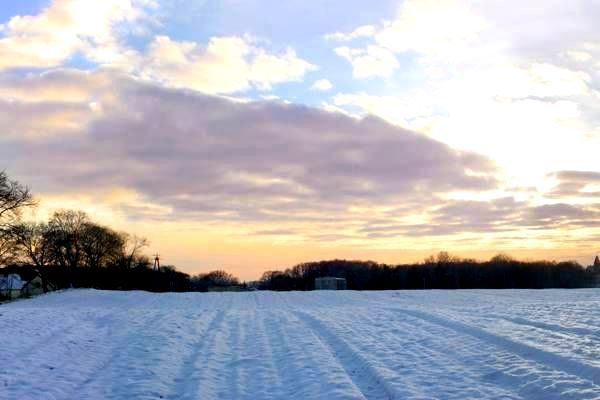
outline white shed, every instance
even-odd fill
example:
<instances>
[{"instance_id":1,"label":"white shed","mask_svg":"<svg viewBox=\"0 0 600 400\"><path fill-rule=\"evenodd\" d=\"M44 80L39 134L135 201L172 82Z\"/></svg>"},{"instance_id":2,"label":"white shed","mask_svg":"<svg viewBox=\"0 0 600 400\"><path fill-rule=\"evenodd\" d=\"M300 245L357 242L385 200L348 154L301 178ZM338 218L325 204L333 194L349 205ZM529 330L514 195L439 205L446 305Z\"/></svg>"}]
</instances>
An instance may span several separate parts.
<instances>
[{"instance_id":1,"label":"white shed","mask_svg":"<svg viewBox=\"0 0 600 400\"><path fill-rule=\"evenodd\" d=\"M345 290L347 287L346 279L342 278L334 277L321 277L315 279L315 290Z\"/></svg>"}]
</instances>

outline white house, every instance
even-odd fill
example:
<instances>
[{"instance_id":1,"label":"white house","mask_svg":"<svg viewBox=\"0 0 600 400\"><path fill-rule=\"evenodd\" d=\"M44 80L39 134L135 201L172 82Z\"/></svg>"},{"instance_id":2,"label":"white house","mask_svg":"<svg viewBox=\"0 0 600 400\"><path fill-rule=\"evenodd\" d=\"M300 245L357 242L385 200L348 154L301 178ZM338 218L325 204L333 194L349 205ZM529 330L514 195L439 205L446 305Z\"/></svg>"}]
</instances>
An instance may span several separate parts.
<instances>
[{"instance_id":1,"label":"white house","mask_svg":"<svg viewBox=\"0 0 600 400\"><path fill-rule=\"evenodd\" d=\"M11 273L6 275L0 275L0 297L12 299L19 297L21 294L21 290L23 289L24 283L21 278L21 276L15 273Z\"/></svg>"}]
</instances>

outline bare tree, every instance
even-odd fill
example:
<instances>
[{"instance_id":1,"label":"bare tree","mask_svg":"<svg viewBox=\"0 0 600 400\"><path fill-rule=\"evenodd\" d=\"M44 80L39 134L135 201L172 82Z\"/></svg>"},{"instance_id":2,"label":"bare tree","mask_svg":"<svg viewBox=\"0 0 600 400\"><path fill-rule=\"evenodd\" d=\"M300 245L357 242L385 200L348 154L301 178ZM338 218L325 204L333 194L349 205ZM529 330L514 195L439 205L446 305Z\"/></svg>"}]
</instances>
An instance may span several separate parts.
<instances>
[{"instance_id":1,"label":"bare tree","mask_svg":"<svg viewBox=\"0 0 600 400\"><path fill-rule=\"evenodd\" d=\"M141 250L149 245L148 239L138 236L134 234L132 235L125 233L121 235L124 237L125 245L125 265L128 269L132 268L134 261L139 258L141 254Z\"/></svg>"},{"instance_id":2,"label":"bare tree","mask_svg":"<svg viewBox=\"0 0 600 400\"><path fill-rule=\"evenodd\" d=\"M23 208L35 205L35 202L28 188L22 185L18 182L10 179L4 171L0 171L0 228L4 228L15 220L20 214L20 212Z\"/></svg>"},{"instance_id":3,"label":"bare tree","mask_svg":"<svg viewBox=\"0 0 600 400\"><path fill-rule=\"evenodd\" d=\"M194 291L205 291L212 287L219 286L223 287L224 286L239 285L239 280L231 274L221 270L216 270L204 274L200 274L192 277L191 281L191 285Z\"/></svg>"},{"instance_id":4,"label":"bare tree","mask_svg":"<svg viewBox=\"0 0 600 400\"><path fill-rule=\"evenodd\" d=\"M80 266L83 254L82 247L82 241L84 230L89 219L86 213L79 211L64 210L55 212L49 223L51 243L50 242L52 256L60 266L74 268Z\"/></svg>"},{"instance_id":5,"label":"bare tree","mask_svg":"<svg viewBox=\"0 0 600 400\"><path fill-rule=\"evenodd\" d=\"M123 257L124 247L125 243L123 237L111 229L94 223L86 222L83 227L81 241L81 248L85 265L92 268L97 268L105 266L109 264L115 264L119 259Z\"/></svg>"},{"instance_id":6,"label":"bare tree","mask_svg":"<svg viewBox=\"0 0 600 400\"><path fill-rule=\"evenodd\" d=\"M4 171L0 171L0 265L5 265L14 262L17 256L14 239L10 232L11 226L16 223L20 215L21 209L36 205L28 188L13 180L10 180L8 176Z\"/></svg>"},{"instance_id":7,"label":"bare tree","mask_svg":"<svg viewBox=\"0 0 600 400\"><path fill-rule=\"evenodd\" d=\"M29 263L38 267L43 267L49 264L52 258L51 249L52 242L50 237L51 231L47 223L34 223L21 223L11 228L10 232L13 241L20 255Z\"/></svg>"},{"instance_id":8,"label":"bare tree","mask_svg":"<svg viewBox=\"0 0 600 400\"><path fill-rule=\"evenodd\" d=\"M15 243L12 236L5 230L0 229L0 266L10 264L14 262L17 256L16 251Z\"/></svg>"}]
</instances>

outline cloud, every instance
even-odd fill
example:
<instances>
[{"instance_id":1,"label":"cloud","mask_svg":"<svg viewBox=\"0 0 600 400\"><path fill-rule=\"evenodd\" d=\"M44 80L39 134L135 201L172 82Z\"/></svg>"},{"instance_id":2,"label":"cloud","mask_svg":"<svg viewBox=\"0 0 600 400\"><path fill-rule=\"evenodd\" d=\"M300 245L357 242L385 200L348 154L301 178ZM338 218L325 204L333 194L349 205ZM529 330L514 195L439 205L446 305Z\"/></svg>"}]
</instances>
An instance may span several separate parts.
<instances>
[{"instance_id":1,"label":"cloud","mask_svg":"<svg viewBox=\"0 0 600 400\"><path fill-rule=\"evenodd\" d=\"M584 1L566 3L557 1L516 4L508 8L504 2L405 0L402 4L395 19L377 24L374 33L356 38L351 34L334 36L349 42L344 46L335 48L335 52L351 62L355 78L385 77L393 90L343 92L335 95L333 105L359 116L370 114L377 115L392 123L424 133L453 147L488 155L504 168L507 175L515 178L514 185L531 186L543 179L550 164L556 169L592 170L596 167L597 154L594 149L600 146L598 102L599 84L596 61L600 56L600 47L592 45L599 30L593 21L598 15L598 8ZM367 63L362 72L357 72L361 59L374 47L389 53L397 63ZM396 75L400 64L405 76Z\"/></svg>"},{"instance_id":2,"label":"cloud","mask_svg":"<svg viewBox=\"0 0 600 400\"><path fill-rule=\"evenodd\" d=\"M4 30L0 32L0 70L5 69L29 67L36 68L51 67L60 65L77 52L89 53L96 58L116 62L120 57L118 53L119 39L115 32L115 27L120 24L133 24L144 18L146 9L154 4L149 0L109 0L97 1L75 0L54 0L40 14L32 16L15 16L6 23Z\"/></svg>"},{"instance_id":3,"label":"cloud","mask_svg":"<svg viewBox=\"0 0 600 400\"><path fill-rule=\"evenodd\" d=\"M385 77L390 77L399 66L398 61L393 53L384 47L372 45L363 48L350 48L346 46L336 48L335 53L344 58L353 66L353 76L356 78Z\"/></svg>"},{"instance_id":4,"label":"cloud","mask_svg":"<svg viewBox=\"0 0 600 400\"><path fill-rule=\"evenodd\" d=\"M0 142L17 139L21 141L38 140L43 137L68 141L63 137L84 134L89 123L97 119L102 113L104 107L115 102L116 94L111 89L120 84L119 80L130 79L114 70L101 68L94 72L88 72L71 69L58 69L40 73L30 73L26 75L15 73L0 73Z\"/></svg>"},{"instance_id":5,"label":"cloud","mask_svg":"<svg viewBox=\"0 0 600 400\"><path fill-rule=\"evenodd\" d=\"M600 171L559 171L551 174L553 176L560 180L572 181L579 182L589 183L594 182L600 182Z\"/></svg>"},{"instance_id":6,"label":"cloud","mask_svg":"<svg viewBox=\"0 0 600 400\"><path fill-rule=\"evenodd\" d=\"M304 58L304 53L246 35L225 33L195 41L165 35L147 38L149 43L132 49L122 38L146 22L151 1L107 1L100 4L79 0L55 0L37 16L13 18L0 33L0 156L17 176L46 198L54 196L55 204L73 202L142 220L190 221L203 225L236 227L236 232L254 232L259 236L342 241L358 245L389 246L431 246L441 240L503 242L508 236L525 245L573 235L587 241L598 228L600 182L597 178L598 74L599 47L595 43L594 11L577 2L583 14L570 15L568 3L551 1L552 11L524 4L508 8L502 2L491 0L483 9L477 2L404 0L396 19L326 36L336 53L350 63L355 78L387 78L380 92L337 93L321 110L277 101L253 101L239 94L245 90L265 100L294 99L294 93L268 93L275 85L303 80L318 67ZM81 56L94 65L92 72L58 67ZM333 87L327 79L309 80L305 88L326 91ZM495 163L479 154L488 154L510 171L499 171ZM14 69L21 67L47 69L42 73ZM401 64L406 77L395 82ZM110 201L101 193L121 193ZM527 186L536 186L525 193L515 193ZM560 171L547 176L549 166Z\"/></svg>"},{"instance_id":7,"label":"cloud","mask_svg":"<svg viewBox=\"0 0 600 400\"><path fill-rule=\"evenodd\" d=\"M297 234L297 232L291 230L279 229L274 229L270 230L261 230L252 232L253 235L266 236L293 236Z\"/></svg>"},{"instance_id":8,"label":"cloud","mask_svg":"<svg viewBox=\"0 0 600 400\"><path fill-rule=\"evenodd\" d=\"M401 4L397 19L385 22L374 36L376 43L396 53L413 51L433 57L454 58L462 55L472 44L477 43L479 33L487 27L488 21L477 13L467 2L456 0L407 0Z\"/></svg>"},{"instance_id":9,"label":"cloud","mask_svg":"<svg viewBox=\"0 0 600 400\"><path fill-rule=\"evenodd\" d=\"M288 49L282 54L272 54L254 44L250 37L212 37L205 48L191 41L174 41L166 36L157 36L150 46L140 67L143 76L177 87L183 87L197 90L207 93L227 93L238 92L254 86L261 90L270 90L272 85L284 82L301 80L307 72L317 70L315 66L299 58L293 49Z\"/></svg>"},{"instance_id":10,"label":"cloud","mask_svg":"<svg viewBox=\"0 0 600 400\"><path fill-rule=\"evenodd\" d=\"M350 41L358 38L365 37L370 37L374 35L377 31L377 27L373 25L364 25L357 28L353 31L349 33L335 32L336 33L327 34L324 36L326 40L341 41Z\"/></svg>"},{"instance_id":11,"label":"cloud","mask_svg":"<svg viewBox=\"0 0 600 400\"><path fill-rule=\"evenodd\" d=\"M298 57L293 49L289 48L282 54L277 55L268 53L263 49L256 49L255 47L249 75L249 80L257 87L261 90L271 90L273 84L294 81L301 81L306 73L317 70L318 67Z\"/></svg>"},{"instance_id":12,"label":"cloud","mask_svg":"<svg viewBox=\"0 0 600 400\"><path fill-rule=\"evenodd\" d=\"M547 175L555 179L556 183L545 195L552 198L567 198L573 200L581 200L598 201L600 198L600 171L577 171L568 170L564 171L558 171Z\"/></svg>"},{"instance_id":13,"label":"cloud","mask_svg":"<svg viewBox=\"0 0 600 400\"><path fill-rule=\"evenodd\" d=\"M502 238L509 232L520 235L514 240L538 240L543 237L554 241L560 239L567 231L571 234L579 232L580 241L584 243L589 233L584 230L600 227L600 204L578 205L563 203L534 205L524 201L517 201L511 197L503 197L488 201L448 200L429 207L426 212L428 218L422 223L394 222L392 218L379 221L372 221L357 230L370 238L419 237L456 236L475 241L485 238Z\"/></svg>"},{"instance_id":14,"label":"cloud","mask_svg":"<svg viewBox=\"0 0 600 400\"><path fill-rule=\"evenodd\" d=\"M519 246L539 246L542 240L564 240L566 233L581 237L582 246L600 224L600 207L596 201L586 204L521 202L510 196L475 201L449 198L450 193L496 193L501 183L496 180L496 165L475 153L457 151L444 144L373 117L358 119L309 107L272 102L237 102L184 89L167 88L131 77L110 68L90 73L67 70L6 80L15 100L0 103L0 119L11 135L3 137L1 156L11 165L18 165L18 178L31 184L33 190L57 203L77 200L85 208L107 214L109 210L132 221L185 221L214 227L233 226L258 237L275 237L288 242L325 240L358 245L391 246L400 239L405 246L424 247L423 237L442 242L459 241L464 245L483 242L506 245L509 236L522 236ZM600 179L595 171L559 171L550 177L564 182L596 182ZM76 84L79 89L61 102L53 95ZM18 91L17 79L24 79L23 91L43 96L41 101L34 101ZM22 121L36 121L26 128L35 132L24 138ZM45 117L64 112L68 123ZM93 98L101 112L95 111L88 105ZM27 154L27 162L18 161L19 154ZM101 193L117 193L108 199ZM39 118L20 117L37 114ZM56 193L70 193L59 198Z\"/></svg>"},{"instance_id":15,"label":"cloud","mask_svg":"<svg viewBox=\"0 0 600 400\"><path fill-rule=\"evenodd\" d=\"M347 34L337 33L326 35L327 39L350 42L360 38L369 38L371 43L357 48L339 47L335 49L336 54L348 60L352 65L355 78L367 78L377 76L390 77L398 67L397 53L415 52L425 56L437 59L454 58L470 50L471 42L486 25L485 20L472 12L464 2L452 0L407 0L401 4L397 19L390 21L383 21L379 26L369 25L359 27Z\"/></svg>"},{"instance_id":16,"label":"cloud","mask_svg":"<svg viewBox=\"0 0 600 400\"><path fill-rule=\"evenodd\" d=\"M90 121L82 117L76 135L44 137L33 140L14 139L6 145L20 148L29 155L26 173L44 180L57 191L89 187L127 187L154 203L173 208L175 216L193 215L206 219L271 221L310 218L322 221L335 219L334 215L345 215L348 207L358 204L393 203L417 197L423 200L451 190L486 190L495 187L494 165L484 158L473 153L459 152L426 137L391 125L377 118L353 119L344 115L301 106L267 102L240 103L183 90L169 89L132 79L111 70L85 75L90 82L84 86L95 87L97 81L111 82L104 89L108 102L97 105L103 110ZM82 79L82 75L68 71L54 72L56 81L66 82L69 78ZM36 111L40 104L23 102L24 110ZM41 76L39 80L48 85L48 76Z\"/></svg>"},{"instance_id":17,"label":"cloud","mask_svg":"<svg viewBox=\"0 0 600 400\"><path fill-rule=\"evenodd\" d=\"M328 91L332 89L333 87L332 83L329 80L325 79L319 79L313 83L312 88L313 90L324 91Z\"/></svg>"},{"instance_id":18,"label":"cloud","mask_svg":"<svg viewBox=\"0 0 600 400\"><path fill-rule=\"evenodd\" d=\"M136 34L144 30L143 25L155 23L149 12L159 6L152 0L109 0L96 2L85 0L55 0L36 16L18 16L11 19L0 33L0 71L22 68L47 68L67 65L73 56L81 56L94 65L118 68L139 77L152 80L175 87L184 87L209 93L234 93L254 87L260 90L270 90L274 84L302 80L306 73L316 70L316 66L299 57L293 49L287 48L279 52L272 52L258 45L256 40L248 36L219 36L208 38L206 44L193 41L176 40L164 35L155 36L146 49L134 49L122 37L128 34Z\"/></svg>"},{"instance_id":19,"label":"cloud","mask_svg":"<svg viewBox=\"0 0 600 400\"><path fill-rule=\"evenodd\" d=\"M32 73L24 75L16 72L11 73L5 72L0 74L0 96L6 100L11 100L23 102L54 102L77 103L90 102L101 97L106 94L106 88L114 77L103 69L98 69L95 73L72 69L53 69L39 73Z\"/></svg>"},{"instance_id":20,"label":"cloud","mask_svg":"<svg viewBox=\"0 0 600 400\"><path fill-rule=\"evenodd\" d=\"M15 138L23 139L30 138L38 138L42 136L51 136L57 134L61 135L78 133L93 117L94 112L87 104L67 104L59 102L31 103L25 103L17 101L7 101L0 98L0 143Z\"/></svg>"},{"instance_id":21,"label":"cloud","mask_svg":"<svg viewBox=\"0 0 600 400\"><path fill-rule=\"evenodd\" d=\"M363 113L376 115L392 123L402 126L412 128L411 124L420 118L430 116L433 111L431 105L430 95L426 93L419 94L415 93L409 98L403 98L395 96L383 96L371 95L365 92L357 93L339 93L334 96L333 101L336 107L348 107L359 110ZM422 131L423 126L415 126L419 131Z\"/></svg>"},{"instance_id":22,"label":"cloud","mask_svg":"<svg viewBox=\"0 0 600 400\"><path fill-rule=\"evenodd\" d=\"M577 65L591 72L589 67L597 57L600 47L596 44L597 26L595 22L600 14L599 8L584 0L577 0L567 3L557 0L536 0L507 7L504 1L494 0L483 3L469 0L406 0L400 5L396 18L373 25L360 26L350 33L337 33L326 35L326 39L351 42L361 39L386 49L396 54L416 54L421 64L431 66L448 63L476 64L481 65L499 63L498 53L517 58L528 57L547 60L552 64L562 63L569 67Z\"/></svg>"}]
</instances>

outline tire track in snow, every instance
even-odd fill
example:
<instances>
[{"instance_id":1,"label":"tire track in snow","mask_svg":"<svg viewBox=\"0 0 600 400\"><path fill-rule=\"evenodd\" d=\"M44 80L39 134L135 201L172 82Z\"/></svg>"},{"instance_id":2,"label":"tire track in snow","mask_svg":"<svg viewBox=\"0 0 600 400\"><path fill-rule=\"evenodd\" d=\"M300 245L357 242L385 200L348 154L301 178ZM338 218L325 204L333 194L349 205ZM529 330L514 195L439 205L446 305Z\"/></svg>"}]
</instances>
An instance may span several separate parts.
<instances>
[{"instance_id":1,"label":"tire track in snow","mask_svg":"<svg viewBox=\"0 0 600 400\"><path fill-rule=\"evenodd\" d=\"M335 331L352 343L354 349L369 359L370 364L377 368L396 398L428 398L434 390L441 399L485 398L520 399L511 385L499 385L493 382L482 380L482 369L472 370L471 365L481 365L484 370L492 370L487 364L489 352L475 339L435 325L383 309L357 307L351 312L340 311L324 316L328 320L335 320ZM361 323L355 324L358 319Z\"/></svg>"},{"instance_id":2,"label":"tire track in snow","mask_svg":"<svg viewBox=\"0 0 600 400\"><path fill-rule=\"evenodd\" d=\"M274 314L279 314L280 311L269 311L268 315L262 322L264 327L268 344L268 350L267 354L271 357L276 373L276 379L277 385L294 393L296 386L302 383L302 377L294 375L293 371L300 370L300 366L292 364L293 358L288 356L285 359L280 356L275 356L273 349L277 349L280 354L290 354L292 348L287 337L282 329L282 321L280 317L276 319Z\"/></svg>"},{"instance_id":3,"label":"tire track in snow","mask_svg":"<svg viewBox=\"0 0 600 400\"><path fill-rule=\"evenodd\" d=\"M415 333L409 338L400 336L394 342L389 351L395 354L395 348L403 348L404 358L403 365L410 365L410 370L403 373L410 381L431 374L435 375L434 384L424 385L422 381L417 386L426 390L418 394L425 398L433 385L444 387L437 390L444 399L482 398L501 399L581 400L596 397L584 396L566 392L564 386L554 384L561 379L567 378L573 380L572 376L564 374L560 377L551 369L546 366L541 366L533 361L524 359L517 354L497 347L480 339L419 318L402 314L393 309L382 308L385 312L378 317L385 318L395 330ZM578 382L580 388L589 390L589 381ZM375 324L371 321L364 319L364 325Z\"/></svg>"},{"instance_id":4,"label":"tire track in snow","mask_svg":"<svg viewBox=\"0 0 600 400\"><path fill-rule=\"evenodd\" d=\"M193 350L187 359L185 359L179 372L178 377L173 380L176 386L175 394L168 396L172 399L188 399L209 398L204 396L199 396L200 388L203 376L196 376L198 372L202 372L197 365L202 355L206 356L211 347L214 343L216 337L227 315L228 310L217 310L211 320L197 340L193 345ZM208 365L203 365L202 368L208 368Z\"/></svg>"},{"instance_id":5,"label":"tire track in snow","mask_svg":"<svg viewBox=\"0 0 600 400\"><path fill-rule=\"evenodd\" d=\"M240 390L241 370L240 365L245 361L242 357L245 351L241 344L241 335L240 328L243 318L238 314L227 321L223 344L226 346L219 346L220 350L224 347L228 350L223 354L224 368L223 374L226 375L227 386L219 389L225 390L226 395L222 398L233 399L239 399L242 394Z\"/></svg>"},{"instance_id":6,"label":"tire track in snow","mask_svg":"<svg viewBox=\"0 0 600 400\"><path fill-rule=\"evenodd\" d=\"M365 400L365 396L351 379L330 348L317 337L307 325L289 310L278 310L265 310L265 320L266 334L272 350L273 363L279 384L273 387L271 392L263 398L268 399L314 399L318 398L331 399L344 399Z\"/></svg>"},{"instance_id":7,"label":"tire track in snow","mask_svg":"<svg viewBox=\"0 0 600 400\"><path fill-rule=\"evenodd\" d=\"M286 324L281 315L281 311L266 311L269 313L263 319L263 324L267 341L268 350L266 354L271 358L274 366L276 377L276 384L283 393L279 392L279 395L288 398L293 397L292 394L298 395L301 387L306 387L304 380L304 374L297 374L305 366L298 362L297 357L292 356L294 353L294 348L298 343L292 344L288 335L283 328ZM284 357L280 356L283 354L287 355Z\"/></svg>"},{"instance_id":8,"label":"tire track in snow","mask_svg":"<svg viewBox=\"0 0 600 400\"><path fill-rule=\"evenodd\" d=\"M393 391L385 385L385 380L378 373L368 362L364 357L359 354L351 345L339 337L328 327L321 321L307 313L299 311L294 311L294 313L331 352L346 372L349 378L361 392L365 398L369 400L380 399L394 399Z\"/></svg>"},{"instance_id":9,"label":"tire track in snow","mask_svg":"<svg viewBox=\"0 0 600 400\"><path fill-rule=\"evenodd\" d=\"M581 363L554 353L549 352L493 334L485 330L418 310L412 309L399 309L395 308L392 310L438 325L448 328L460 333L472 336L478 339L509 351L518 355L521 357L566 373L589 381L596 385L600 385L600 369L592 366Z\"/></svg>"},{"instance_id":10,"label":"tire track in snow","mask_svg":"<svg viewBox=\"0 0 600 400\"><path fill-rule=\"evenodd\" d=\"M264 355L273 374L267 377L265 384L274 390L284 387L289 387L289 382L285 382L283 373L286 369L280 361L278 357L275 357L274 348L280 351L285 348L281 345L275 344L274 337L275 336L281 339L281 335L271 335L269 329L265 321L268 317L264 314L268 312L262 309L260 315L256 315L256 319L258 324L258 330L260 333L261 348L259 351ZM269 393L266 394L268 398Z\"/></svg>"},{"instance_id":11,"label":"tire track in snow","mask_svg":"<svg viewBox=\"0 0 600 400\"><path fill-rule=\"evenodd\" d=\"M225 343L229 351L224 355L227 384L223 398L230 399L245 399L249 400L258 399L278 398L275 392L283 388L278 383L276 375L277 368L274 366L272 350L267 343L268 338L264 326L263 315L255 309L241 310L232 316L227 330Z\"/></svg>"},{"instance_id":12,"label":"tire track in snow","mask_svg":"<svg viewBox=\"0 0 600 400\"><path fill-rule=\"evenodd\" d=\"M591 336L595 338L600 338L600 331L578 327L568 327L555 324L550 324L545 322L541 322L519 317L510 317L499 315L493 315L492 317L504 320L519 325L532 327L549 331L553 333L574 334L580 336Z\"/></svg>"}]
</instances>

